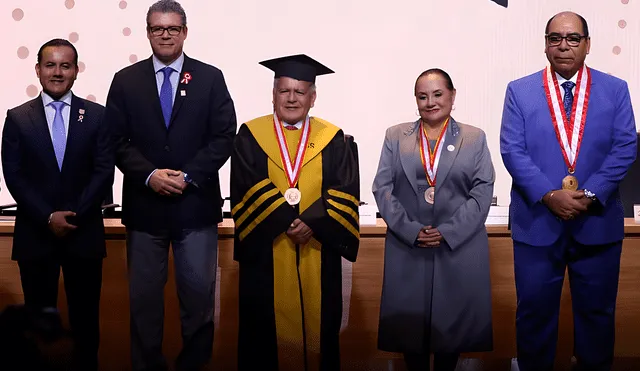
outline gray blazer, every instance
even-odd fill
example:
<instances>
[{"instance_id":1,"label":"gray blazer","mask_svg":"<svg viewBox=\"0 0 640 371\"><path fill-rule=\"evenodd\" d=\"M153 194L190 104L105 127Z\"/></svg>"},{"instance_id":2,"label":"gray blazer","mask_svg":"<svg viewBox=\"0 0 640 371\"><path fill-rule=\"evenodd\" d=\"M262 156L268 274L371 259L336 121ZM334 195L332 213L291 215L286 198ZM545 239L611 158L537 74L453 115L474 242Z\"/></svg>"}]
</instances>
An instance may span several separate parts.
<instances>
[{"instance_id":1,"label":"gray blazer","mask_svg":"<svg viewBox=\"0 0 640 371\"><path fill-rule=\"evenodd\" d=\"M435 201L433 205L427 204L423 196L425 186L421 186L418 177L422 168L419 145L419 121L397 125L387 130L377 173L373 185L373 192L381 215L388 226L385 245L385 261L378 343L379 349L396 352L421 352L426 350L444 352L466 352L487 351L492 349L491 287L489 272L488 238L484 224L491 204L495 174L484 132L480 129L457 122L451 118L437 171ZM444 238L439 248L416 248L414 243L421 228L426 225L436 226Z\"/></svg>"}]
</instances>

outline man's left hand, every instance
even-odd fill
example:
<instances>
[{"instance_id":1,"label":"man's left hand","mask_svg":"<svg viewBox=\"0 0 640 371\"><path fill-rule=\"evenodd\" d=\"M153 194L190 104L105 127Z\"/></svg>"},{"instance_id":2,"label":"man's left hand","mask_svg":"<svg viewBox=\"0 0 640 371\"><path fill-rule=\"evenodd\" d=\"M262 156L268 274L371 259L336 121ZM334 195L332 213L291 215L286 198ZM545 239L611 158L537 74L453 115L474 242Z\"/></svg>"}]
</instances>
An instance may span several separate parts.
<instances>
[{"instance_id":1,"label":"man's left hand","mask_svg":"<svg viewBox=\"0 0 640 371\"><path fill-rule=\"evenodd\" d=\"M181 189L183 191L186 189L189 184L190 183L185 182L184 179L184 173L181 171L179 171L179 174L175 176L169 176L172 177L177 178L179 179L175 179L180 181Z\"/></svg>"},{"instance_id":2,"label":"man's left hand","mask_svg":"<svg viewBox=\"0 0 640 371\"><path fill-rule=\"evenodd\" d=\"M290 226L286 232L290 239L296 244L307 244L313 235L313 231L304 222L299 219L295 219Z\"/></svg>"}]
</instances>

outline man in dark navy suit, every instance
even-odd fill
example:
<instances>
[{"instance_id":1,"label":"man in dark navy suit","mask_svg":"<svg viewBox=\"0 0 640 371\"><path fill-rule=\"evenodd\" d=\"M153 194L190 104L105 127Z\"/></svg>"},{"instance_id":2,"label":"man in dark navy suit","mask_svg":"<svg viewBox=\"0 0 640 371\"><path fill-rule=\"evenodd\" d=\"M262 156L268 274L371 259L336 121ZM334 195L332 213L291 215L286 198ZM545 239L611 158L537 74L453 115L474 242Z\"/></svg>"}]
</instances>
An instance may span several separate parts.
<instances>
[{"instance_id":1,"label":"man in dark navy suit","mask_svg":"<svg viewBox=\"0 0 640 371\"><path fill-rule=\"evenodd\" d=\"M501 130L501 151L505 166L513 178L510 209L518 306L516 316L518 364L521 371L544 371L553 369L557 339L560 300L565 273L568 269L573 307L574 350L579 370L610 371L614 356L615 313L624 225L623 209L619 192L619 184L636 158L637 138L635 121L627 83L620 79L586 66L585 59L590 49L590 37L586 19L574 13L562 12L550 19L545 29L545 52L550 65L543 70L512 82L507 86Z\"/></svg>"},{"instance_id":2,"label":"man in dark navy suit","mask_svg":"<svg viewBox=\"0 0 640 371\"><path fill-rule=\"evenodd\" d=\"M165 370L167 366L162 353L164 310L163 291L166 284L169 246L173 247L176 281L180 305L183 347L176 364L177 370L197 370L210 360L213 346L213 327L217 257L217 224L222 221L222 201L219 184L218 171L229 158L236 129L235 109L222 73L219 69L186 56L183 52L183 43L187 36L186 14L181 5L173 0L161 0L150 7L147 14L147 34L153 53L151 57L119 71L114 77L107 101L106 117L114 127L117 166L124 173L123 192L123 221L127 230L127 254L129 274L131 315L131 346L133 370Z\"/></svg>"},{"instance_id":3,"label":"man in dark navy suit","mask_svg":"<svg viewBox=\"0 0 640 371\"><path fill-rule=\"evenodd\" d=\"M76 48L68 40L55 39L46 43L40 48L35 68L43 90L40 96L8 111L2 135L2 164L7 187L18 205L13 243L12 259L18 262L26 306L38 310L57 307L59 273L62 268L69 311L69 320L75 341L74 370L98 370L97 356L99 340L99 306L102 277L102 262L105 255L104 228L101 207L104 196L113 184L114 152L108 127L103 119L104 107L75 96L71 90L78 73Z\"/></svg>"}]
</instances>

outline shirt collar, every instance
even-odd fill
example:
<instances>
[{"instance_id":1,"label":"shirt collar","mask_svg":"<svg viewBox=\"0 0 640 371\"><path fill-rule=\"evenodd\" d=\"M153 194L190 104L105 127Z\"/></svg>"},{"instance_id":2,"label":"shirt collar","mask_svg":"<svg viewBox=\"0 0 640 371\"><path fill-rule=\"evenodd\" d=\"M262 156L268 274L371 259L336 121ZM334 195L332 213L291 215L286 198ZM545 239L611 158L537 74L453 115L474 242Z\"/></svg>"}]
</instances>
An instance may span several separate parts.
<instances>
[{"instance_id":1,"label":"shirt collar","mask_svg":"<svg viewBox=\"0 0 640 371\"><path fill-rule=\"evenodd\" d=\"M574 83L574 87L577 83L577 78L578 72L577 72L569 79L568 80L566 79L556 72L555 72L559 87L560 86L565 82L567 81L571 81Z\"/></svg>"},{"instance_id":2,"label":"shirt collar","mask_svg":"<svg viewBox=\"0 0 640 371\"><path fill-rule=\"evenodd\" d=\"M71 106L72 96L72 94L71 90L70 90L57 101L63 101L66 105ZM50 103L54 101L54 99L42 90L41 96L43 103L43 104L46 108Z\"/></svg>"},{"instance_id":3,"label":"shirt collar","mask_svg":"<svg viewBox=\"0 0 640 371\"><path fill-rule=\"evenodd\" d=\"M293 124L285 122L285 126L294 126L298 129L301 129L306 119L310 119L310 118L307 114L307 118L306 116L305 120L298 121L297 123Z\"/></svg>"},{"instance_id":4,"label":"shirt collar","mask_svg":"<svg viewBox=\"0 0 640 371\"><path fill-rule=\"evenodd\" d=\"M166 65L162 62L154 55L152 57L154 68L155 73L157 73L162 69L166 67L170 67L175 71L179 73L183 70L182 69L184 62L184 53L180 53L182 54L174 61L170 64Z\"/></svg>"},{"instance_id":5,"label":"shirt collar","mask_svg":"<svg viewBox=\"0 0 640 371\"><path fill-rule=\"evenodd\" d=\"M294 126L298 129L301 129L303 122L304 121L300 121L295 124L285 123L286 126Z\"/></svg>"}]
</instances>

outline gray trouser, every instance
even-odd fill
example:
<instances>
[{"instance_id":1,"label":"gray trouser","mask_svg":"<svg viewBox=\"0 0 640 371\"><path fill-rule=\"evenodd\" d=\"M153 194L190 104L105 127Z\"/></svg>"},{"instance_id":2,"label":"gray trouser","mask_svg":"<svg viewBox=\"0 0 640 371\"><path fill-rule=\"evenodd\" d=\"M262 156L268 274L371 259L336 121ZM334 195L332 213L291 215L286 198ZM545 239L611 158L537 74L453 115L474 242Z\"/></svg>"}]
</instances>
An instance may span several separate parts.
<instances>
[{"instance_id":1,"label":"gray trouser","mask_svg":"<svg viewBox=\"0 0 640 371\"><path fill-rule=\"evenodd\" d=\"M152 234L127 229L127 259L129 279L131 346L131 355L133 371L167 370L166 361L162 353L163 324L164 320L164 289L167 279L169 245L173 247L177 291L179 302L183 347L176 363L176 370L194 370L208 362L211 357L213 345L215 292L215 285L217 262L217 226L194 230L185 230L177 235L166 233Z\"/></svg>"}]
</instances>

